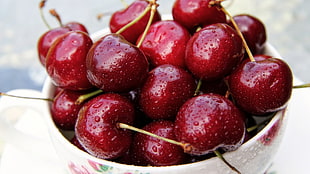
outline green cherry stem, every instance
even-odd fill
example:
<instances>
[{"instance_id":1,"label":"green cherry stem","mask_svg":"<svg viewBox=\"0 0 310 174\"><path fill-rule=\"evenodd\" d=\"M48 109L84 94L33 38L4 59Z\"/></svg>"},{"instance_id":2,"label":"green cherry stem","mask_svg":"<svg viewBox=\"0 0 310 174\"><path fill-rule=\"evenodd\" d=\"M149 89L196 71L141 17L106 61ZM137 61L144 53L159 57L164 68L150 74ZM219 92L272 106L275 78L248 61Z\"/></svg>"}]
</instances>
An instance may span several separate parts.
<instances>
[{"instance_id":1,"label":"green cherry stem","mask_svg":"<svg viewBox=\"0 0 310 174\"><path fill-rule=\"evenodd\" d=\"M41 2L40 0L39 6L39 10L41 18L48 29L51 29L51 27L48 23L43 13L43 9L45 5L46 1L47 0L42 0Z\"/></svg>"},{"instance_id":2,"label":"green cherry stem","mask_svg":"<svg viewBox=\"0 0 310 174\"><path fill-rule=\"evenodd\" d=\"M296 85L292 87L295 89L306 88L310 87L310 83L306 83L308 84Z\"/></svg>"},{"instance_id":3,"label":"green cherry stem","mask_svg":"<svg viewBox=\"0 0 310 174\"><path fill-rule=\"evenodd\" d=\"M32 97L18 96L5 93L0 92L0 96L4 96L18 98L25 99L40 100L51 102L55 101L54 100L50 98L40 98Z\"/></svg>"},{"instance_id":4,"label":"green cherry stem","mask_svg":"<svg viewBox=\"0 0 310 174\"><path fill-rule=\"evenodd\" d=\"M151 10L149 19L146 27L143 33L142 34L141 38L138 43L137 46L139 48L144 40L146 36L146 35L148 32L154 18L154 16L157 10L158 4L157 5L156 0L154 0L150 2L151 6L151 7L150 11Z\"/></svg>"},{"instance_id":5,"label":"green cherry stem","mask_svg":"<svg viewBox=\"0 0 310 174\"><path fill-rule=\"evenodd\" d=\"M239 174L241 174L241 172L229 163L218 150L215 150L214 152L216 156L222 160L226 165L234 171Z\"/></svg>"},{"instance_id":6,"label":"green cherry stem","mask_svg":"<svg viewBox=\"0 0 310 174\"><path fill-rule=\"evenodd\" d=\"M125 31L125 30L133 25L147 14L151 9L151 4L149 4L139 16L134 20L124 26L116 32L116 34L120 34Z\"/></svg>"},{"instance_id":7,"label":"green cherry stem","mask_svg":"<svg viewBox=\"0 0 310 174\"><path fill-rule=\"evenodd\" d=\"M182 147L185 153L191 152L192 150L192 146L190 144L186 143L179 142L174 140L159 136L150 132L146 131L142 129L137 128L127 124L123 123L117 123L117 127L119 128L126 129L141 133L158 139L174 144Z\"/></svg>"},{"instance_id":8,"label":"green cherry stem","mask_svg":"<svg viewBox=\"0 0 310 174\"><path fill-rule=\"evenodd\" d=\"M79 96L79 97L75 102L75 104L80 104L87 100L88 99L93 97L99 94L103 93L104 92L100 89L99 89L97 90L96 90L92 92Z\"/></svg>"},{"instance_id":9,"label":"green cherry stem","mask_svg":"<svg viewBox=\"0 0 310 174\"><path fill-rule=\"evenodd\" d=\"M221 5L221 2L225 0L212 0L214 1L210 1L209 5L211 6L215 6L217 7L225 13L231 21L239 36L241 37L243 45L251 61L255 61L254 57L250 49L249 48L247 43L244 37L235 21L228 11Z\"/></svg>"},{"instance_id":10,"label":"green cherry stem","mask_svg":"<svg viewBox=\"0 0 310 174\"><path fill-rule=\"evenodd\" d=\"M194 96L197 96L199 93L202 83L202 79L198 79L200 80L198 81L197 86L194 93Z\"/></svg>"},{"instance_id":11,"label":"green cherry stem","mask_svg":"<svg viewBox=\"0 0 310 174\"><path fill-rule=\"evenodd\" d=\"M57 13L55 9L50 9L49 11L51 15L55 17L57 20L60 26L63 27L63 24L59 14Z\"/></svg>"}]
</instances>

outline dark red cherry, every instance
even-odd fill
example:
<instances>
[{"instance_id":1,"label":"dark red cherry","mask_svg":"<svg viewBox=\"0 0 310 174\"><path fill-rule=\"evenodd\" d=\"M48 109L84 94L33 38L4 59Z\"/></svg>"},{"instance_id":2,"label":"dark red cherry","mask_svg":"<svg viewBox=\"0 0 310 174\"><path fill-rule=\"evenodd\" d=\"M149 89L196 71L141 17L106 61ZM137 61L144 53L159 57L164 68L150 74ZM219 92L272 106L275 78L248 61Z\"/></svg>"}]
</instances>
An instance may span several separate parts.
<instances>
[{"instance_id":1,"label":"dark red cherry","mask_svg":"<svg viewBox=\"0 0 310 174\"><path fill-rule=\"evenodd\" d=\"M88 89L93 87L91 83L88 80L86 76L86 56L89 50L93 43L90 37L84 32L76 31L71 31L73 32L68 32L59 38L51 47L48 52L46 62L46 66L47 72L51 78L54 84L59 87L71 90L83 90Z\"/></svg>"},{"instance_id":2,"label":"dark red cherry","mask_svg":"<svg viewBox=\"0 0 310 174\"><path fill-rule=\"evenodd\" d=\"M226 23L226 17L225 13L216 7L210 7L209 4L211 0L176 0L174 3L172 10L173 19L181 24L191 31L195 31L197 27L202 27L210 24L219 23Z\"/></svg>"},{"instance_id":3,"label":"dark red cherry","mask_svg":"<svg viewBox=\"0 0 310 174\"><path fill-rule=\"evenodd\" d=\"M254 61L245 61L229 76L228 81L230 92L237 104L239 106L245 111L252 114L258 115L262 115L270 112L274 112L284 108L286 105L291 95L292 89L292 73L287 63L280 59L274 58L264 59L266 60Z\"/></svg>"},{"instance_id":4,"label":"dark red cherry","mask_svg":"<svg viewBox=\"0 0 310 174\"><path fill-rule=\"evenodd\" d=\"M39 59L42 65L45 66L46 64L46 56L48 51L51 46L59 37L68 32L71 31L69 28L65 27L60 27L58 28L52 29L46 32L40 37L38 41L37 46L38 51Z\"/></svg>"},{"instance_id":5,"label":"dark red cherry","mask_svg":"<svg viewBox=\"0 0 310 174\"><path fill-rule=\"evenodd\" d=\"M78 115L79 110L82 106L82 104L76 104L76 100L82 95L85 93L81 92L80 92L68 90L61 90L55 97L51 106L51 113L53 120L57 127L62 129L69 130L74 130L74 128Z\"/></svg>"},{"instance_id":6,"label":"dark red cherry","mask_svg":"<svg viewBox=\"0 0 310 174\"><path fill-rule=\"evenodd\" d=\"M149 166L147 165L154 166L165 166L181 164L185 162L186 156L181 147L159 139L140 133L136 133L134 139L132 146L132 154L131 152L133 163L136 165ZM146 131L150 132L159 136L171 139L175 139L174 122L161 120L162 121L156 121L151 123L142 128Z\"/></svg>"},{"instance_id":7,"label":"dark red cherry","mask_svg":"<svg viewBox=\"0 0 310 174\"><path fill-rule=\"evenodd\" d=\"M193 148L190 154L199 155L207 154L219 148L221 148L229 151L238 148L241 144L243 142L245 131L244 115L229 99L217 94L203 94L188 100L180 109L177 115L175 123L175 133L178 141L191 144Z\"/></svg>"},{"instance_id":8,"label":"dark red cherry","mask_svg":"<svg viewBox=\"0 0 310 174\"><path fill-rule=\"evenodd\" d=\"M190 37L189 32L182 26L174 21L171 20L167 21L160 21L153 24L150 28L145 38L140 47L140 48L146 55L154 67L165 64L170 64L178 66L185 67L185 61L184 61L186 45Z\"/></svg>"},{"instance_id":9,"label":"dark red cherry","mask_svg":"<svg viewBox=\"0 0 310 174\"><path fill-rule=\"evenodd\" d=\"M85 151L84 147L83 147L77 139L76 136L72 136L74 137L69 141L78 148L83 151Z\"/></svg>"},{"instance_id":10,"label":"dark red cherry","mask_svg":"<svg viewBox=\"0 0 310 174\"><path fill-rule=\"evenodd\" d=\"M125 98L117 94L102 94L90 100L84 104L79 113L78 118L75 129L76 136L78 140L85 150L92 155L99 158L108 159L115 159L125 154L129 149L132 140L131 136L132 132L128 130L118 128L117 123L133 124L134 118L134 108L132 104Z\"/></svg>"},{"instance_id":11,"label":"dark red cherry","mask_svg":"<svg viewBox=\"0 0 310 174\"><path fill-rule=\"evenodd\" d=\"M242 41L240 37L233 28L226 24L212 24L203 28L192 36L189 41L186 48L186 52L185 61L188 68L195 76L206 81L211 81L223 79L226 75L230 74L235 67L240 63L243 57L244 53L244 49L242 45Z\"/></svg>"},{"instance_id":12,"label":"dark red cherry","mask_svg":"<svg viewBox=\"0 0 310 174\"><path fill-rule=\"evenodd\" d=\"M87 29L86 28L83 24L76 22L70 22L61 27L56 28L49 30L42 35L39 39L37 45L37 49L39 57L39 59L42 65L45 66L47 53L52 44L61 36L66 33L70 31L82 31L88 33Z\"/></svg>"},{"instance_id":13,"label":"dark red cherry","mask_svg":"<svg viewBox=\"0 0 310 174\"><path fill-rule=\"evenodd\" d=\"M148 63L146 58L142 51L134 45L124 39L121 35L115 34L110 34L105 36L96 42L89 51L86 62L87 68L87 76L90 82L95 86L105 91L114 92L127 92L141 86L145 79L147 75L148 71Z\"/></svg>"},{"instance_id":14,"label":"dark red cherry","mask_svg":"<svg viewBox=\"0 0 310 174\"><path fill-rule=\"evenodd\" d=\"M136 0L132 3L126 8L122 10L118 11L115 12L111 17L109 25L111 32L114 33L121 29L121 28L137 18L146 8L149 4L149 2L145 0ZM149 12L141 19L135 23L135 24L128 28L123 32L120 34L128 41L134 44L135 44L137 40L140 35L145 29L147 24L150 17L150 12ZM153 21L153 22L161 20L161 17L157 10L154 16Z\"/></svg>"},{"instance_id":15,"label":"dark red cherry","mask_svg":"<svg viewBox=\"0 0 310 174\"><path fill-rule=\"evenodd\" d=\"M69 28L73 31L81 31L86 33L89 34L87 29L83 24L76 22L69 22L70 23L66 23L64 26L64 27L68 27Z\"/></svg>"},{"instance_id":16,"label":"dark red cherry","mask_svg":"<svg viewBox=\"0 0 310 174\"><path fill-rule=\"evenodd\" d=\"M173 65L166 64L157 67L150 72L146 81L141 90L139 103L141 108L145 114L149 117L153 119L174 119L179 109L184 102L194 95L194 93L196 86L195 81L191 74L179 67Z\"/></svg>"},{"instance_id":17,"label":"dark red cherry","mask_svg":"<svg viewBox=\"0 0 310 174\"><path fill-rule=\"evenodd\" d=\"M228 90L227 84L226 83L224 79L219 79L221 80L211 81L202 81L202 84L200 90L203 93L214 93L219 94L225 96Z\"/></svg>"},{"instance_id":18,"label":"dark red cherry","mask_svg":"<svg viewBox=\"0 0 310 174\"><path fill-rule=\"evenodd\" d=\"M247 14L241 14L233 17L233 18L238 26L238 27L243 35L252 53L253 54L257 54L262 53L264 47L267 39L265 26L264 25L262 21L255 17ZM230 21L229 23L232 27L233 26Z\"/></svg>"}]
</instances>

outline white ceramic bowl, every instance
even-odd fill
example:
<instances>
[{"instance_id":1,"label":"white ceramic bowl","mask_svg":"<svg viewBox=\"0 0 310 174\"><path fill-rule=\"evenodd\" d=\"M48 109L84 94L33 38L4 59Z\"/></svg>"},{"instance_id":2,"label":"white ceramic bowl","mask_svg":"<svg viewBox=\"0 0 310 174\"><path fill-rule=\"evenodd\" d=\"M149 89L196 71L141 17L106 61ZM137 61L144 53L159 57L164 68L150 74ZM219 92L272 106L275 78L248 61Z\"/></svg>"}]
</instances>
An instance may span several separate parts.
<instances>
[{"instance_id":1,"label":"white ceramic bowl","mask_svg":"<svg viewBox=\"0 0 310 174\"><path fill-rule=\"evenodd\" d=\"M29 109L34 109L39 112L45 119L49 132L51 141L63 164L71 174L95 174L99 173L106 174L189 174L200 174L204 173L215 174L224 174L235 173L225 164L219 158L215 157L198 162L187 164L162 167L147 167L128 165L118 163L96 158L81 150L76 147L67 140L63 134L55 125L51 117L50 110L50 102L34 101L30 101L16 102L16 99L12 99L8 97L2 97L0 101L0 114L2 115L8 108L24 106ZM235 151L225 153L224 156L228 162L237 168L241 173L248 174L261 174L265 172L271 164L281 142L286 125L287 119L287 108L278 112L272 119L259 133L242 145ZM18 130L12 128L6 120L0 117L0 129L5 135L9 135L8 141L13 140L21 141L23 140L34 143L39 141L33 141L30 137L26 137L22 134L18 134ZM49 98L53 97L55 88L52 84L50 78L46 78L42 92L38 96L45 98ZM265 53L276 57L280 57L279 53L269 44L267 42ZM107 28L92 35L92 38L95 40L110 32ZM13 91L10 93L21 95L18 91Z\"/></svg>"}]
</instances>

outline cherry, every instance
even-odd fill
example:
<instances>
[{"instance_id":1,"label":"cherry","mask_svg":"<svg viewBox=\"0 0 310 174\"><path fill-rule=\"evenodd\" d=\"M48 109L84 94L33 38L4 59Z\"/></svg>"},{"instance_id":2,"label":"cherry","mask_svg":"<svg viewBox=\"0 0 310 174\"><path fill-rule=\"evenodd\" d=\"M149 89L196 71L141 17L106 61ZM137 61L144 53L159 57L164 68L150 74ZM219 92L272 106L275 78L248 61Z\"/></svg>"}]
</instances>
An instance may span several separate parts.
<instances>
[{"instance_id":1,"label":"cherry","mask_svg":"<svg viewBox=\"0 0 310 174\"><path fill-rule=\"evenodd\" d=\"M106 159L115 159L121 156L126 153L129 149L132 139L131 132L127 130L121 129L117 127L117 123L120 122L128 124L133 124L134 118L134 108L130 101L123 97L118 94L102 94L90 100L84 104L79 113L75 129L75 133L78 140L87 152L96 157Z\"/></svg>"},{"instance_id":2,"label":"cherry","mask_svg":"<svg viewBox=\"0 0 310 174\"><path fill-rule=\"evenodd\" d=\"M202 81L202 84L200 90L203 93L214 93L219 94L225 96L228 90L227 84L226 83L224 79L222 79L218 80L209 82L207 81Z\"/></svg>"},{"instance_id":3,"label":"cherry","mask_svg":"<svg viewBox=\"0 0 310 174\"><path fill-rule=\"evenodd\" d=\"M184 102L193 96L196 86L195 81L191 74L179 67L172 65L167 64L156 67L149 74L146 81L141 90L139 103L142 110L147 116L153 119L174 119L179 109Z\"/></svg>"},{"instance_id":4,"label":"cherry","mask_svg":"<svg viewBox=\"0 0 310 174\"><path fill-rule=\"evenodd\" d=\"M74 128L78 115L79 110L82 106L82 104L76 104L76 100L83 94L86 92L73 91L69 90L62 90L56 95L51 106L51 114L54 122L58 128L66 130L74 130Z\"/></svg>"},{"instance_id":5,"label":"cherry","mask_svg":"<svg viewBox=\"0 0 310 174\"><path fill-rule=\"evenodd\" d=\"M54 42L61 36L66 33L70 31L80 31L88 33L86 27L82 24L78 22L70 22L64 25L62 23L60 17L56 12L55 10L51 10L52 15L56 17L61 26L56 28L51 29L51 28L47 22L43 14L43 10L42 10L45 5L46 2L47 1L44 0L40 1L39 6L41 17L44 22L49 29L48 31L41 35L41 36L38 41L37 45L37 49L40 62L44 67L46 63L46 57L49 49Z\"/></svg>"},{"instance_id":6,"label":"cherry","mask_svg":"<svg viewBox=\"0 0 310 174\"><path fill-rule=\"evenodd\" d=\"M117 34L109 34L96 41L88 53L86 61L87 71L87 76L90 82L95 86L105 91L114 92L127 92L134 89L139 87L144 81L147 75L148 71L148 62L145 56L141 50L134 45L124 39L121 35Z\"/></svg>"},{"instance_id":7,"label":"cherry","mask_svg":"<svg viewBox=\"0 0 310 174\"><path fill-rule=\"evenodd\" d=\"M242 59L244 54L244 50L242 44L242 40L233 28L226 24L219 23L207 26L195 33L190 39L188 43L186 48L186 52L185 61L188 68L195 76L206 81L211 81L223 79L227 75L239 64Z\"/></svg>"},{"instance_id":8,"label":"cherry","mask_svg":"<svg viewBox=\"0 0 310 174\"><path fill-rule=\"evenodd\" d=\"M182 26L176 22L171 20L165 21L159 21L153 24L150 28L140 47L140 48L146 55L149 59L150 63L152 63L155 67L161 65L166 64L170 64L178 66L185 67L184 56L185 58L185 48L190 36L189 32Z\"/></svg>"},{"instance_id":9,"label":"cherry","mask_svg":"<svg viewBox=\"0 0 310 174\"><path fill-rule=\"evenodd\" d=\"M202 27L210 24L221 23L227 23L225 13L222 12L222 11L215 7L211 7L209 4L211 0L176 0L174 3L172 10L173 19L181 24L187 28L191 32L195 31L197 27Z\"/></svg>"},{"instance_id":10,"label":"cherry","mask_svg":"<svg viewBox=\"0 0 310 174\"><path fill-rule=\"evenodd\" d=\"M165 166L181 164L185 162L186 156L181 147L177 145L143 134L139 133L136 133L134 139L132 146L132 150L131 155L135 165L145 166L149 165L154 166ZM173 139L175 139L174 127L174 123L171 121L159 120L161 121L156 121L149 124L144 127L143 130L150 132L162 137Z\"/></svg>"},{"instance_id":11,"label":"cherry","mask_svg":"<svg viewBox=\"0 0 310 174\"><path fill-rule=\"evenodd\" d=\"M146 9L149 4L149 2L145 0L135 0L134 2L130 4L127 8L114 12L111 17L110 20L109 26L112 33L115 33L123 27L132 21L139 17L140 14ZM150 13L148 13L145 15L134 24L128 28L123 32L121 34L126 40L134 44L135 44L138 38L146 28L148 21L150 17ZM161 20L161 16L157 10L152 21L155 22Z\"/></svg>"},{"instance_id":12,"label":"cherry","mask_svg":"<svg viewBox=\"0 0 310 174\"><path fill-rule=\"evenodd\" d=\"M84 147L82 146L76 137L77 136L73 136L73 137L70 141L71 143L80 149L80 150L85 151Z\"/></svg>"},{"instance_id":13,"label":"cherry","mask_svg":"<svg viewBox=\"0 0 310 174\"><path fill-rule=\"evenodd\" d=\"M246 14L241 14L233 17L233 18L238 26L238 27L243 35L253 55L254 54L258 54L262 52L266 42L266 30L264 24L257 18L253 16ZM233 24L229 20L229 25L233 26Z\"/></svg>"},{"instance_id":14,"label":"cherry","mask_svg":"<svg viewBox=\"0 0 310 174\"><path fill-rule=\"evenodd\" d=\"M48 51L51 46L59 37L68 32L71 31L68 27L59 27L57 28L56 28L49 30L42 35L39 39L37 44L37 48L39 57L39 59L42 65L45 66L46 62L46 56Z\"/></svg>"},{"instance_id":15,"label":"cherry","mask_svg":"<svg viewBox=\"0 0 310 174\"><path fill-rule=\"evenodd\" d=\"M257 115L264 115L268 113L277 111L285 107L291 95L292 89L292 73L289 67L283 60L276 58L268 58L268 59L256 61L246 61L239 66L228 78L228 83L230 92L237 104L239 106L245 111Z\"/></svg>"},{"instance_id":16,"label":"cherry","mask_svg":"<svg viewBox=\"0 0 310 174\"><path fill-rule=\"evenodd\" d=\"M89 50L93 43L90 37L84 32L77 31L73 31L65 34L58 39L51 47L47 55L46 64L46 69L54 84L59 87L71 90L83 90L93 88L92 84L88 80L86 73L86 56Z\"/></svg>"},{"instance_id":17,"label":"cherry","mask_svg":"<svg viewBox=\"0 0 310 174\"><path fill-rule=\"evenodd\" d=\"M204 155L221 148L229 151L234 150L242 144L244 138L245 132L244 114L228 99L220 95L211 93L197 96L188 100L180 109L176 117L175 124L175 132L177 140L181 142L188 143L193 147L189 153L195 155Z\"/></svg>"}]
</instances>

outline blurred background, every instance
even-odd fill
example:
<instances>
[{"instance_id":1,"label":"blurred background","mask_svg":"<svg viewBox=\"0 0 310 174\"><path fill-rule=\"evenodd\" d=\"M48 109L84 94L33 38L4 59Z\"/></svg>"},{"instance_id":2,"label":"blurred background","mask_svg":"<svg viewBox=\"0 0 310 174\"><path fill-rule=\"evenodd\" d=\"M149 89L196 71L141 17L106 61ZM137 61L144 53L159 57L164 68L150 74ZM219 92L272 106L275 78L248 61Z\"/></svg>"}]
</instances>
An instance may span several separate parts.
<instances>
[{"instance_id":1,"label":"blurred background","mask_svg":"<svg viewBox=\"0 0 310 174\"><path fill-rule=\"evenodd\" d=\"M9 0L0 0L0 91L4 92L10 90L18 88L27 88L40 90L46 76L46 72L40 64L37 55L37 40L47 29L40 16L38 5L41 0L29 0L25 1ZM310 26L309 20L310 14L310 1L302 0L232 0L227 0L226 5L230 1L232 1L228 8L232 14L249 13L259 18L265 23L268 34L268 40L280 53L283 57L291 66L296 77L306 82L310 82L310 78L309 74L310 70L310 47L309 36ZM107 27L109 22L109 16L105 16L99 21L96 16L101 13L109 13L124 7L120 0L65 0L48 0L44 9L44 13L50 25L54 27L58 26L57 21L49 14L48 10L54 8L61 16L63 22L76 21L83 23L91 33L101 29ZM173 0L158 0L159 5L159 11L163 14L171 12ZM129 4L133 0L124 0Z\"/></svg>"}]
</instances>

